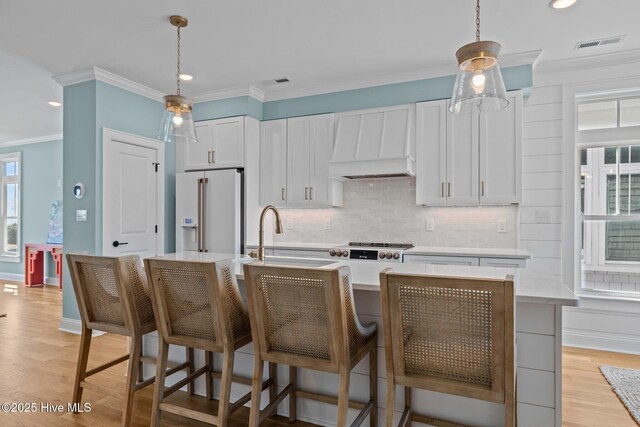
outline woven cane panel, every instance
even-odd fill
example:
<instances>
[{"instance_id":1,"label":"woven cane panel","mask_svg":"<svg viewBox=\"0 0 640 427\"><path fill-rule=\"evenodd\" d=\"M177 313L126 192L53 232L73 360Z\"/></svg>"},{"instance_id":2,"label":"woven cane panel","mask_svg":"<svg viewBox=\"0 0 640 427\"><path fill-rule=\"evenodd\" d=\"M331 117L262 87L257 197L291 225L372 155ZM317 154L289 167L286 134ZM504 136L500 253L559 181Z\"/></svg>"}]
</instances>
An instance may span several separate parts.
<instances>
[{"instance_id":1,"label":"woven cane panel","mask_svg":"<svg viewBox=\"0 0 640 427\"><path fill-rule=\"evenodd\" d=\"M400 285L399 292L406 373L449 379L469 383L491 386L492 380L492 343L491 292L461 289L405 286Z\"/></svg>"},{"instance_id":2,"label":"woven cane panel","mask_svg":"<svg viewBox=\"0 0 640 427\"><path fill-rule=\"evenodd\" d=\"M141 327L151 324L155 324L155 320L154 316L152 303L149 295L144 268L138 255L122 257L119 259L125 267L127 274L125 286L129 286L131 288L138 320Z\"/></svg>"},{"instance_id":3,"label":"woven cane panel","mask_svg":"<svg viewBox=\"0 0 640 427\"><path fill-rule=\"evenodd\" d=\"M121 326L125 326L120 298L116 283L115 274L112 266L82 262L77 262L77 267L80 285L84 290L86 297L86 303L90 318L89 321L97 321Z\"/></svg>"},{"instance_id":4,"label":"woven cane panel","mask_svg":"<svg viewBox=\"0 0 640 427\"><path fill-rule=\"evenodd\" d=\"M349 349L350 356L354 356L366 343L368 337L363 334L358 327L358 321L353 300L353 294L351 286L351 278L349 274L345 274L343 278L345 298L345 302Z\"/></svg>"},{"instance_id":5,"label":"woven cane panel","mask_svg":"<svg viewBox=\"0 0 640 427\"><path fill-rule=\"evenodd\" d=\"M207 278L204 273L196 270L163 268L158 268L157 280L166 302L168 319L171 329L173 336L181 336L215 341L214 322L208 288Z\"/></svg>"},{"instance_id":6,"label":"woven cane panel","mask_svg":"<svg viewBox=\"0 0 640 427\"><path fill-rule=\"evenodd\" d=\"M234 339L238 339L251 334L250 322L247 311L245 309L242 303L237 286L237 283L233 275L230 267L226 266L221 269L229 317L229 321Z\"/></svg>"},{"instance_id":7,"label":"woven cane panel","mask_svg":"<svg viewBox=\"0 0 640 427\"><path fill-rule=\"evenodd\" d=\"M258 290L262 292L264 303L263 311L267 345L269 351L274 351L300 355L325 360L330 360L329 340L329 329L325 290L325 284L324 280L301 277L292 277L262 274L257 277Z\"/></svg>"}]
</instances>

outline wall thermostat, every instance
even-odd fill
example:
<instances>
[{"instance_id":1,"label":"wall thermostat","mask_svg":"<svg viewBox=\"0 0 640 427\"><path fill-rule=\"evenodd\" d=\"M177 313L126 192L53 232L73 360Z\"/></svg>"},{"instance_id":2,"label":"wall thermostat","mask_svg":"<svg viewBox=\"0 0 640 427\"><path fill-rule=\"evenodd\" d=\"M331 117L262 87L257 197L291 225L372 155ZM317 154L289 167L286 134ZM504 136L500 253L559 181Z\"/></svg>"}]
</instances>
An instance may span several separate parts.
<instances>
[{"instance_id":1,"label":"wall thermostat","mask_svg":"<svg viewBox=\"0 0 640 427\"><path fill-rule=\"evenodd\" d=\"M76 199L82 199L85 193L85 188L84 184L80 183L76 183L74 187L73 192Z\"/></svg>"}]
</instances>

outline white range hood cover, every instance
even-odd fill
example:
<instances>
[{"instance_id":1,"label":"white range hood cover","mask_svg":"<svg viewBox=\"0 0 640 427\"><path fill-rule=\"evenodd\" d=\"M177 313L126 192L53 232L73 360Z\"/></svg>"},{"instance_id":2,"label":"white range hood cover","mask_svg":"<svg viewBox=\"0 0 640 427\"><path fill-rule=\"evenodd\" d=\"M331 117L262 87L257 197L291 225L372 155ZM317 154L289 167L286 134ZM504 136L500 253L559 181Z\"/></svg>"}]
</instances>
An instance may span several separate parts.
<instances>
[{"instance_id":1,"label":"white range hood cover","mask_svg":"<svg viewBox=\"0 0 640 427\"><path fill-rule=\"evenodd\" d=\"M414 158L415 146L415 104L357 111L336 114L336 128L333 157L329 164L329 175L334 178L355 178L401 176L414 176L415 162Z\"/></svg>"}]
</instances>

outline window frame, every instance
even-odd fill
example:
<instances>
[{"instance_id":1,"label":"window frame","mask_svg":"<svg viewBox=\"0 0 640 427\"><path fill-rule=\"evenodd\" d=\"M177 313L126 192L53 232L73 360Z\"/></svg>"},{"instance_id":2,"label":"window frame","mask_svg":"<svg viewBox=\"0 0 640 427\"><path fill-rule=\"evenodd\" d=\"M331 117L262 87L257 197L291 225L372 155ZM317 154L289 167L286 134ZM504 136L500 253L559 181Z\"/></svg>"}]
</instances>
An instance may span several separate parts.
<instances>
[{"instance_id":1,"label":"window frame","mask_svg":"<svg viewBox=\"0 0 640 427\"><path fill-rule=\"evenodd\" d=\"M11 153L0 154L0 261L11 262L21 262L22 256L21 222L22 206L22 187L21 183L22 171L22 160L20 151ZM16 219L17 223L16 250L15 254L4 251L5 242L7 238L6 233L6 223L8 219ZM17 184L16 216L7 217L7 212L5 188L6 184ZM11 162L17 162L17 174L12 176L4 176L4 165Z\"/></svg>"}]
</instances>

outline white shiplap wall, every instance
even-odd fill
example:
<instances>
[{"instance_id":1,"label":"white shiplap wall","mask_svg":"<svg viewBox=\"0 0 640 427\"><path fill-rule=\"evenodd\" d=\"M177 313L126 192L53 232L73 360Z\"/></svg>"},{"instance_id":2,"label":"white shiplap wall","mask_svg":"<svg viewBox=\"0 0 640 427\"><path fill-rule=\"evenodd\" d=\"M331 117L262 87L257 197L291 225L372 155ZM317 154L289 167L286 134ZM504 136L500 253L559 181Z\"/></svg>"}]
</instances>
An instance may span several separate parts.
<instances>
[{"instance_id":1,"label":"white shiplap wall","mask_svg":"<svg viewBox=\"0 0 640 427\"><path fill-rule=\"evenodd\" d=\"M561 85L534 87L530 97L525 98L523 112L523 198L520 216L520 247L531 252L533 257L525 271L526 275L537 276L551 274L555 276L562 275L561 259L563 186L563 130L562 111L563 91Z\"/></svg>"}]
</instances>

